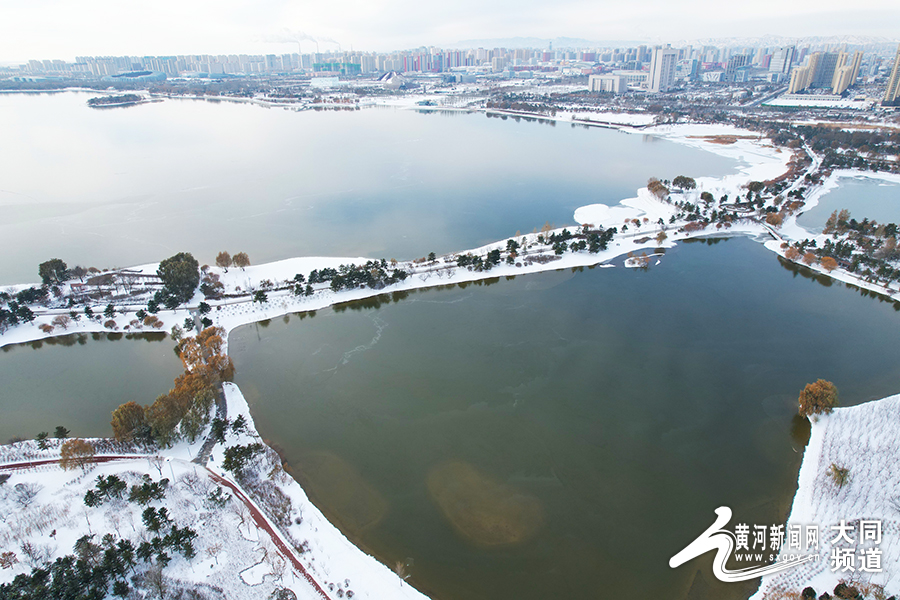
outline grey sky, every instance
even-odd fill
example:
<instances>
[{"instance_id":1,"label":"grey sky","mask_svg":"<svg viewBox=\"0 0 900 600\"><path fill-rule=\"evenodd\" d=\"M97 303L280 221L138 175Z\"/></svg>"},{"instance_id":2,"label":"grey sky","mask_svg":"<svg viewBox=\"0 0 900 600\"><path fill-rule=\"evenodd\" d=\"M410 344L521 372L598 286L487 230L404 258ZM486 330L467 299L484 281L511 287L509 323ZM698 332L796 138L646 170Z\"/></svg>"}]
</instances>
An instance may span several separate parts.
<instances>
[{"instance_id":1,"label":"grey sky","mask_svg":"<svg viewBox=\"0 0 900 600\"><path fill-rule=\"evenodd\" d=\"M403 0L342 0L338 2L299 0L164 0L136 3L117 0L0 0L0 61L12 62L35 58L73 59L76 55L125 55L204 53L284 53L298 50L285 31L302 31L316 37L334 39L344 48L385 51L419 46L451 44L460 40L522 36L549 38L564 36L596 40L620 39L658 41L721 37L754 37L769 34L792 36L833 35L869 35L895 38L900 32L900 4L895 0L751 0L745 3L710 0L461 0L430 2ZM307 40L302 47L304 52L314 51L315 45ZM334 44L320 43L321 49L336 48Z\"/></svg>"}]
</instances>

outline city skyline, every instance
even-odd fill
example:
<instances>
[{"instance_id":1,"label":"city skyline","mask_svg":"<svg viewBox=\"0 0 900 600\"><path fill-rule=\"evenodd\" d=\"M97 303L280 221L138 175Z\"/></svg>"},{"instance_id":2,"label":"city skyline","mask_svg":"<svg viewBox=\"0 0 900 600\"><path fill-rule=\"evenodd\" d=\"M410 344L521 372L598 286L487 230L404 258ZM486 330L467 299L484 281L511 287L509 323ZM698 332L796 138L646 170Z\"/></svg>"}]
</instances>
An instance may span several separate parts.
<instances>
[{"instance_id":1,"label":"city skyline","mask_svg":"<svg viewBox=\"0 0 900 600\"><path fill-rule=\"evenodd\" d=\"M265 0L251 4L238 0L176 2L160 0L150 9L130 9L110 0L87 0L78 4L49 0L26 3L0 0L0 64L19 64L34 58L72 59L77 55L131 55L220 53L279 54L302 51L349 49L384 52L430 45L451 47L464 40L531 36L545 39L566 36L592 40L632 40L651 43L710 38L779 36L827 36L842 35L896 38L894 23L900 22L900 8L891 0L862 0L850 8L838 0L799 0L788 5L774 0L760 0L749 5L730 6L727 13L713 0L688 0L675 4L657 0L644 0L637 4L603 1L569 0L552 4L533 0L499 1L488 7L471 0L429 6L427 11L408 0L350 1L337 10L331 5L285 0Z\"/></svg>"}]
</instances>

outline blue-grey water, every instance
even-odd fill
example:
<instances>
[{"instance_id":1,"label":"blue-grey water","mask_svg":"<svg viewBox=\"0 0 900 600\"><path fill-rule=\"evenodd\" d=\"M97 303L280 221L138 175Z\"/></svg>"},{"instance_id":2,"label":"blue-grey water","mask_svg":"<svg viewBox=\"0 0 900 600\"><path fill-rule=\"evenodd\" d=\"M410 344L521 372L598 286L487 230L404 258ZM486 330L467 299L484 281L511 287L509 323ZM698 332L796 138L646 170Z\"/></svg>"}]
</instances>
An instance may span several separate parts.
<instances>
[{"instance_id":1,"label":"blue-grey water","mask_svg":"<svg viewBox=\"0 0 900 600\"><path fill-rule=\"evenodd\" d=\"M798 217L798 224L815 232L821 232L829 216L835 211L846 209L850 211L852 217L860 221L865 218L883 223L900 223L900 184L864 177L856 178L840 178L838 187L819 198L817 206Z\"/></svg>"},{"instance_id":2,"label":"blue-grey water","mask_svg":"<svg viewBox=\"0 0 900 600\"><path fill-rule=\"evenodd\" d=\"M84 104L91 94L68 93L51 95L0 95L0 211L0 238L6 242L0 260L0 285L37 280L37 264L55 256L71 264L102 268L154 262L186 249L210 265L219 251L247 252L254 264L301 255L364 256L404 259L466 249L550 223L571 225L575 208L593 202L615 203L632 195L651 175L669 179L679 174L719 175L734 171L733 161L645 136L559 124L520 123L482 115L374 109L352 112L297 112L224 102L177 100L99 111Z\"/></svg>"}]
</instances>

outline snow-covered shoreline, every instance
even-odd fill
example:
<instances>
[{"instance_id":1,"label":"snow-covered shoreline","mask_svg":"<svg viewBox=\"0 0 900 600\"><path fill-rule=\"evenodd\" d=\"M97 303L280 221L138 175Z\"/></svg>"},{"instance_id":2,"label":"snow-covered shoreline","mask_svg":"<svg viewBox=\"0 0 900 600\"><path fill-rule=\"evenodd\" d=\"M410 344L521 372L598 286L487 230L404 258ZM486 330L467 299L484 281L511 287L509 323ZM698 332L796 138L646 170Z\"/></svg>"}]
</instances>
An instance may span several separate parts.
<instances>
[{"instance_id":1,"label":"snow-covered shoreline","mask_svg":"<svg viewBox=\"0 0 900 600\"><path fill-rule=\"evenodd\" d=\"M900 447L892 426L900 417L900 394L846 408L836 408L832 414L813 417L810 438L804 454L798 478L798 487L786 527L816 525L820 528L818 552L820 559L763 579L760 588L750 600L760 600L777 590L798 592L809 585L819 593L830 592L842 581L861 586L874 584L884 586L888 593L895 593L900 585L900 572L895 568L900 562L900 518L898 514L898 499L900 492L900 471L885 467L900 462ZM843 521L854 525L856 549L880 547L882 573L861 573L857 563L855 570L831 569L831 552L836 534L832 527L837 527ZM859 543L859 520L881 521L881 544ZM828 473L832 464L849 469L849 481L840 487ZM791 554L790 550L783 547L781 555Z\"/></svg>"},{"instance_id":2,"label":"snow-covered shoreline","mask_svg":"<svg viewBox=\"0 0 900 600\"><path fill-rule=\"evenodd\" d=\"M209 317L228 332L237 327L291 313L323 309L338 303L362 299L382 294L504 276L531 274L551 270L599 265L633 252L644 252L661 247L671 247L680 239L718 234L759 236L767 234L767 228L755 223L739 223L729 229L688 233L666 227L667 240L656 242L657 222L661 218L667 222L677 211L674 206L653 197L646 188L640 188L636 197L625 199L612 208L600 203L577 208L573 220L580 225L591 224L597 227L621 227L625 219L647 219L647 229L616 236L607 250L594 254L586 252L567 252L552 262L527 264L517 267L503 263L488 271L471 271L454 267L448 275L445 269L421 269L411 262L399 263L404 268L413 267L413 274L409 279L381 290L361 289L333 293L329 290L321 290L311 297L296 297L286 291L268 293L270 301L262 304L252 303L249 297L239 301L207 301L215 310ZM696 195L702 191L735 196L748 181L776 178L787 170L790 154L761 139L756 133L725 125L663 125L642 129L640 134L657 136L737 160L736 172L722 178L698 177ZM219 276L228 293L257 287L260 281L287 281L297 273L305 275L314 269L336 268L343 264L361 264L372 259L364 257L299 257L238 269L209 268L209 272ZM68 314L67 310L48 310L31 323L14 327L0 335L0 347L74 333L112 332L102 322L85 319L67 324L66 329L45 333L38 328L50 323L55 316ZM156 315L162 324L161 331L167 331L183 322L203 299L199 291L188 304L175 310L162 310ZM128 312L114 317L118 332L141 333L137 330L126 328L139 306L124 306ZM505 249L508 240L504 239L481 247L452 253L448 257L466 253L483 254L494 249ZM133 274L155 274L158 262L127 269ZM734 144L711 143L706 137L735 136ZM525 239L536 244L537 234L532 233L512 239ZM8 286L16 290L36 284Z\"/></svg>"}]
</instances>

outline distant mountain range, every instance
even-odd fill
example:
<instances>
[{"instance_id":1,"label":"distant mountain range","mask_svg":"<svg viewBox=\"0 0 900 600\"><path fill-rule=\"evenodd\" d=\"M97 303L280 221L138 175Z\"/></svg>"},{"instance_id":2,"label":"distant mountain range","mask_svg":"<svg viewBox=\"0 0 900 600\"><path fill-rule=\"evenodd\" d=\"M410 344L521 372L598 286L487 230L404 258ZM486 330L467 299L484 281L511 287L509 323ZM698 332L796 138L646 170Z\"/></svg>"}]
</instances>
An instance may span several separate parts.
<instances>
[{"instance_id":1,"label":"distant mountain range","mask_svg":"<svg viewBox=\"0 0 900 600\"><path fill-rule=\"evenodd\" d=\"M522 37L465 40L444 46L453 49L492 48L497 47L511 49L525 48L542 49L549 48L551 43L554 49L612 48L621 48L645 45L670 44L674 47L689 45L707 45L721 47L748 46L755 47L772 47L792 45L824 46L846 44L850 46L886 46L899 44L900 38L891 39L879 36L862 36L858 35L790 37L771 35L755 37L737 37L672 40L649 39L639 40L589 40L581 38L563 37L552 38Z\"/></svg>"},{"instance_id":2,"label":"distant mountain range","mask_svg":"<svg viewBox=\"0 0 900 600\"><path fill-rule=\"evenodd\" d=\"M800 45L821 46L846 44L850 46L867 46L896 45L899 39L877 36L846 35L840 36L815 36L793 37L770 35L751 37L712 38L689 40L683 40L672 44L673 46L690 44L697 45L730 46L745 46L768 47L792 45Z\"/></svg>"}]
</instances>

